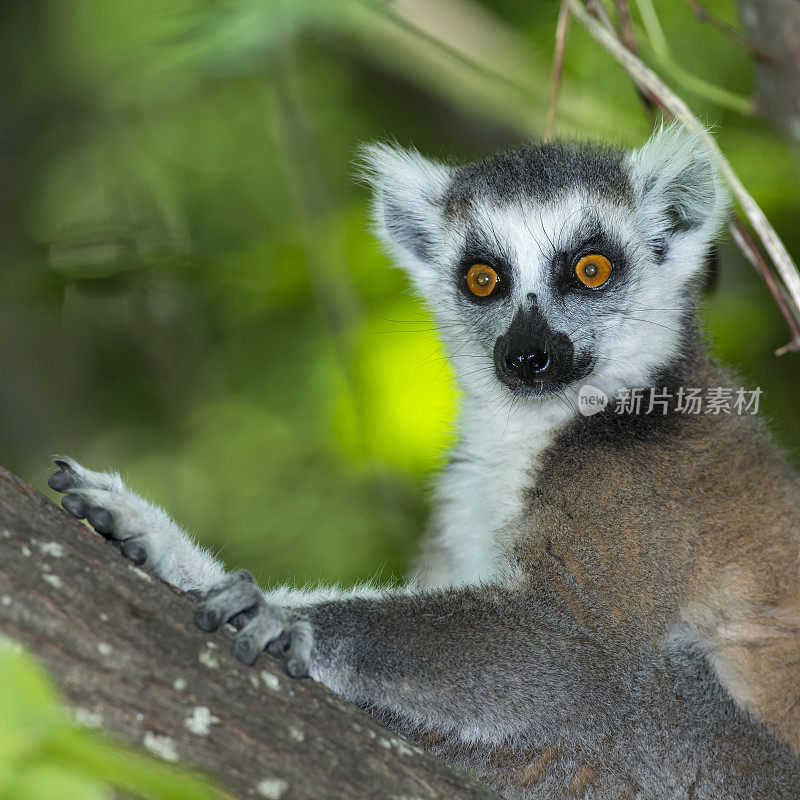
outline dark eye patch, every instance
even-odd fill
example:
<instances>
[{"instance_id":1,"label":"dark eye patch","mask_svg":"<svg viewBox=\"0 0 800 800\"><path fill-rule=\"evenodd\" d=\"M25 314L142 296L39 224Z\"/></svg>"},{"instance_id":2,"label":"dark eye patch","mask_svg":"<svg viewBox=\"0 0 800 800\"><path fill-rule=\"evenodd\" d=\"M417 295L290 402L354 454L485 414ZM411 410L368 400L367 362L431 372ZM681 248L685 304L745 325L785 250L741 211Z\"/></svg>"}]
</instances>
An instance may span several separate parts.
<instances>
[{"instance_id":1,"label":"dark eye patch","mask_svg":"<svg viewBox=\"0 0 800 800\"><path fill-rule=\"evenodd\" d=\"M453 278L461 294L474 305L485 305L493 303L509 295L513 281L513 270L510 259L505 255L498 241L488 242L489 237L482 236L478 231L472 230L467 234L462 255L454 271ZM470 291L467 282L467 273L474 264L484 264L492 268L497 274L499 279L494 289L489 296L483 297L477 296Z\"/></svg>"},{"instance_id":2,"label":"dark eye patch","mask_svg":"<svg viewBox=\"0 0 800 800\"><path fill-rule=\"evenodd\" d=\"M602 294L588 290L576 279L575 266L582 257L595 253L605 256L612 263L612 273L608 283L609 288L625 281L629 273L629 266L624 249L616 238L608 234L598 223L589 228L578 231L572 242L567 246L554 253L551 266L552 285L557 292L563 295L574 293L599 298Z\"/></svg>"}]
</instances>

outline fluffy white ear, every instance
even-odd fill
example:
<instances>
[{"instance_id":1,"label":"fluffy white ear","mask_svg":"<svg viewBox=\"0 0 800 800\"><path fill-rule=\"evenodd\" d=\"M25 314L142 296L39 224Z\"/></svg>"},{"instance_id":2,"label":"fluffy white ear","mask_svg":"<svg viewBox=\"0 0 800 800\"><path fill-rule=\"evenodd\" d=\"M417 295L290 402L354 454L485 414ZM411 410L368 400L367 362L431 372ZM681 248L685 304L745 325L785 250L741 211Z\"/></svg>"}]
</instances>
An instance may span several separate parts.
<instances>
[{"instance_id":1,"label":"fluffy white ear","mask_svg":"<svg viewBox=\"0 0 800 800\"><path fill-rule=\"evenodd\" d=\"M442 236L443 219L442 199L450 178L450 169L444 165L426 159L416 151L382 143L376 143L363 146L360 153L364 177L372 187L374 193L372 213L378 234L395 252L401 265L419 278L430 269Z\"/></svg>"},{"instance_id":2,"label":"fluffy white ear","mask_svg":"<svg viewBox=\"0 0 800 800\"><path fill-rule=\"evenodd\" d=\"M642 218L645 233L658 260L663 261L669 258L672 247L679 248L680 243L706 247L717 232L727 210L728 198L720 177L700 133L690 131L677 124L666 125L662 123L645 145L629 154L626 160Z\"/></svg>"}]
</instances>

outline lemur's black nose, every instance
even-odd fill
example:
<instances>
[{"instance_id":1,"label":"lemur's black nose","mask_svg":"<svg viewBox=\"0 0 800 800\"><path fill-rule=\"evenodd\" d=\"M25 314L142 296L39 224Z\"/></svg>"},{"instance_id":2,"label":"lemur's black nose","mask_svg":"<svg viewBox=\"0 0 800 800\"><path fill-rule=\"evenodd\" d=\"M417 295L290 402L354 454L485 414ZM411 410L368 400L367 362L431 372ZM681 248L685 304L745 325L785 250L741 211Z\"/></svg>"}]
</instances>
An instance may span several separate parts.
<instances>
[{"instance_id":1,"label":"lemur's black nose","mask_svg":"<svg viewBox=\"0 0 800 800\"><path fill-rule=\"evenodd\" d=\"M534 348L524 351L507 351L503 357L504 365L508 372L526 383L532 383L546 371L550 364L550 356L547 350L543 348Z\"/></svg>"}]
</instances>

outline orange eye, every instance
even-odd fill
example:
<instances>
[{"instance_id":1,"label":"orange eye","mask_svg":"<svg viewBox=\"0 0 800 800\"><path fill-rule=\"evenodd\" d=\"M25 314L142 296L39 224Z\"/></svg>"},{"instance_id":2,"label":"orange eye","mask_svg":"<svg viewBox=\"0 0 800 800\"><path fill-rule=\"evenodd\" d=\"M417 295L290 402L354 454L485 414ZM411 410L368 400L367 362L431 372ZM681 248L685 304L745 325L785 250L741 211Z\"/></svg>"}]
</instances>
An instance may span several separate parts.
<instances>
[{"instance_id":1,"label":"orange eye","mask_svg":"<svg viewBox=\"0 0 800 800\"><path fill-rule=\"evenodd\" d=\"M611 274L612 266L609 260L604 256L600 254L590 254L581 258L576 265L575 272L578 279L586 286L590 288L598 288L604 285L608 280Z\"/></svg>"},{"instance_id":2,"label":"orange eye","mask_svg":"<svg viewBox=\"0 0 800 800\"><path fill-rule=\"evenodd\" d=\"M499 276L495 270L489 266L484 264L474 264L469 269L466 276L467 285L470 291L475 295L479 297L486 297L490 295L496 286L499 280Z\"/></svg>"}]
</instances>

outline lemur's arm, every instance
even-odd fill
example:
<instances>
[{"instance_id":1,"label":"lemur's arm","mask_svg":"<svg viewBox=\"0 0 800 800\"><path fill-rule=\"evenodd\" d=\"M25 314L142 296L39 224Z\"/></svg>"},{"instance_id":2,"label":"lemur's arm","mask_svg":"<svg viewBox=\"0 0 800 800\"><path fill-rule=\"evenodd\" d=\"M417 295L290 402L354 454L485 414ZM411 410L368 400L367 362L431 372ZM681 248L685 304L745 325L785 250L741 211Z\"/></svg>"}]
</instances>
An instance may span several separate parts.
<instances>
[{"instance_id":1,"label":"lemur's arm","mask_svg":"<svg viewBox=\"0 0 800 800\"><path fill-rule=\"evenodd\" d=\"M637 656L614 650L576 623L567 610L535 592L485 585L424 591L412 589L348 596L287 606L266 599L248 572L228 576L197 609L197 623L208 631L243 613L246 622L234 642L234 655L251 664L265 647L284 659L290 675L310 674L350 701L365 707L402 731L443 734L469 752L469 745L519 747L521 754L558 743L573 771L589 765L596 785L612 793L591 795L614 797L619 786L641 786L642 796L659 800L688 797L722 800L795 798L800 796L800 761L733 703L716 682L699 650L672 648Z\"/></svg>"},{"instance_id":2,"label":"lemur's arm","mask_svg":"<svg viewBox=\"0 0 800 800\"><path fill-rule=\"evenodd\" d=\"M313 593L282 589L264 595L247 573L226 574L222 564L201 548L162 510L130 491L116 473L93 472L67 457L59 457L49 485L64 494L63 507L118 544L122 554L179 588L211 595L198 611L198 623L209 630L232 618L240 626L249 620L237 638L234 653L251 664L268 643L275 651L291 640L287 666L294 674L311 674L347 698L374 706L385 689L386 712L401 712L417 722L459 731L477 730L496 738L532 725L540 708L557 707L549 722L552 728L556 717L565 721L584 706L594 685L603 682L602 652L586 633L551 610L536 607L523 595L489 587L422 593L411 588L392 593L366 589L347 594L320 591ZM407 675L407 683L397 683L397 697L386 683L387 675ZM553 630L559 630L558 660L552 651Z\"/></svg>"},{"instance_id":3,"label":"lemur's arm","mask_svg":"<svg viewBox=\"0 0 800 800\"><path fill-rule=\"evenodd\" d=\"M588 701L598 704L594 716L602 718L604 697L613 698L624 687L608 685L612 672L600 642L571 620L568 616L519 591L486 585L421 591L413 587L387 591L359 590L322 600L295 592L290 605L276 602L278 593L263 594L250 574L243 570L227 577L197 609L196 619L201 628L213 630L242 613L249 619L234 641L234 655L251 664L265 648L285 659L287 670L296 677L309 674L352 702L405 718L409 723L493 743L523 732L531 733L547 708L546 730L549 736L565 731L577 717L585 717Z\"/></svg>"},{"instance_id":4,"label":"lemur's arm","mask_svg":"<svg viewBox=\"0 0 800 800\"><path fill-rule=\"evenodd\" d=\"M481 736L501 737L535 724L538 708L555 708L548 721L551 729L557 717L565 721L584 708L593 686L605 683L601 648L584 631L551 609L539 608L523 595L489 587L423 592L410 588L391 593L365 589L346 594L333 591L312 593L280 589L265 595L247 573L226 574L222 565L192 540L164 511L130 491L116 473L92 472L71 459L58 457L59 470L50 477L49 486L64 493L63 507L120 545L121 553L178 588L211 595L198 609L198 623L209 630L232 618L241 629L233 653L250 664L268 644L276 652L291 643L286 667L296 675L309 673L352 701L378 707L377 697L384 696L386 712L399 712L419 723L455 731L482 730ZM407 676L394 687L387 684L387 676ZM558 630L558 648L553 651L553 635Z\"/></svg>"},{"instance_id":5,"label":"lemur's arm","mask_svg":"<svg viewBox=\"0 0 800 800\"><path fill-rule=\"evenodd\" d=\"M79 519L86 519L94 529L115 544L123 555L134 563L147 569L171 585L198 596L205 596L211 588L225 579L227 573L222 563L200 545L170 517L166 511L130 490L116 471L102 472L90 470L67 456L55 456L58 469L49 477L48 486L63 494L62 505L67 512ZM321 588L312 593L283 586L266 595L274 602L289 606L310 600L324 600L340 594L337 590Z\"/></svg>"},{"instance_id":6,"label":"lemur's arm","mask_svg":"<svg viewBox=\"0 0 800 800\"><path fill-rule=\"evenodd\" d=\"M164 510L131 491L116 472L98 472L87 469L71 458L58 456L55 462L59 469L50 476L48 483L51 488L64 493L62 504L65 510L79 519L87 519L96 531L117 544L122 554L136 564L142 565L173 586L186 591L204 592L224 578L225 570L221 563L206 550L196 544L188 534L174 522Z\"/></svg>"}]
</instances>

